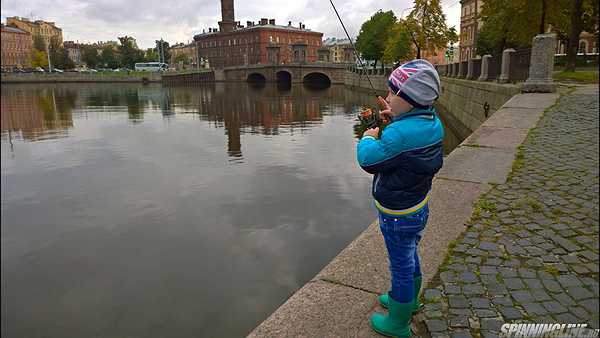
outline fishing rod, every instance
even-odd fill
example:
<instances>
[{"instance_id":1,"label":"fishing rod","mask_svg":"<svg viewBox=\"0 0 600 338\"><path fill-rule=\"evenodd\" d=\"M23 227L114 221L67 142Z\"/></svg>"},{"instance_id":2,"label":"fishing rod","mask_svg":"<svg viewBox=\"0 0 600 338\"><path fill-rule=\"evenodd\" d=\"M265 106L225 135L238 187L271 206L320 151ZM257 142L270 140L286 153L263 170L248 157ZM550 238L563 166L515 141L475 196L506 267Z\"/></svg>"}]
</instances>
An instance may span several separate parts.
<instances>
[{"instance_id":1,"label":"fishing rod","mask_svg":"<svg viewBox=\"0 0 600 338\"><path fill-rule=\"evenodd\" d=\"M370 127L374 126L379 125L381 121L378 114L373 113L370 109L363 112L359 115L359 119ZM361 67L365 69L364 65L361 58L360 58L349 34L334 4L332 0L328 0L333 8L340 23L349 41L356 59L359 61ZM379 95L377 93L370 78L365 71L365 75L371 87L376 98L378 107L382 110L386 110L388 106L386 101Z\"/></svg>"}]
</instances>

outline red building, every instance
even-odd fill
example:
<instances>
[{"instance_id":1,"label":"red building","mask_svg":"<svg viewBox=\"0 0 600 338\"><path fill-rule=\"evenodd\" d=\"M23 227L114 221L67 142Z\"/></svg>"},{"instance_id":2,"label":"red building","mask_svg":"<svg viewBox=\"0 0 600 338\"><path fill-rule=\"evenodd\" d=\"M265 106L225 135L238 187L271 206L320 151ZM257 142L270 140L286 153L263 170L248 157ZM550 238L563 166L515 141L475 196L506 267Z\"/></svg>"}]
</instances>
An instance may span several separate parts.
<instances>
[{"instance_id":1,"label":"red building","mask_svg":"<svg viewBox=\"0 0 600 338\"><path fill-rule=\"evenodd\" d=\"M309 62L314 62L318 60L318 49L322 47L322 33L312 31L308 29L301 23L295 28L290 21L287 25L276 25L274 19L263 18L257 24L249 20L245 26L234 20L233 0L221 0L222 21L219 22L219 29L213 28L194 37L197 46L198 58L208 60L211 67L218 68L233 66L274 63Z\"/></svg>"},{"instance_id":2,"label":"red building","mask_svg":"<svg viewBox=\"0 0 600 338\"><path fill-rule=\"evenodd\" d=\"M1 56L0 60L2 69L7 69L29 67L30 63L32 43L32 38L31 34L18 28L1 24Z\"/></svg>"}]
</instances>

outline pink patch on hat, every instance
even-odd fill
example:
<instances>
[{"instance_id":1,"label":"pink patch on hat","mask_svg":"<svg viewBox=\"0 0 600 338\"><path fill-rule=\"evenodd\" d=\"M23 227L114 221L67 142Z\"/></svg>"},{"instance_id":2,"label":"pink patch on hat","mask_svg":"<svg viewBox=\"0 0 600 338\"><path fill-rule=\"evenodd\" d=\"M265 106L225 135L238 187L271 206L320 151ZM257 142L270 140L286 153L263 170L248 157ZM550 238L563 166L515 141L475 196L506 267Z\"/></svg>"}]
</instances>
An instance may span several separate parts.
<instances>
[{"instance_id":1,"label":"pink patch on hat","mask_svg":"<svg viewBox=\"0 0 600 338\"><path fill-rule=\"evenodd\" d=\"M397 67L392 73L389 80L398 88L400 89L409 78L414 74L420 70L415 68L401 67Z\"/></svg>"}]
</instances>

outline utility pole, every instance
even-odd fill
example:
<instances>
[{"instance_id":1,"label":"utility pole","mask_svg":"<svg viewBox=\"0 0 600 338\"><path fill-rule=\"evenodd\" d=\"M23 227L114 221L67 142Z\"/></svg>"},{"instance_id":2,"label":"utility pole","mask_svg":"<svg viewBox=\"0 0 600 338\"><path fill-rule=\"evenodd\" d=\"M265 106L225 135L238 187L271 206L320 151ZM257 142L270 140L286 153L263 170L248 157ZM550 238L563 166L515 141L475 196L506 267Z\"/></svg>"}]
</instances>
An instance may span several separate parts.
<instances>
[{"instance_id":1,"label":"utility pole","mask_svg":"<svg viewBox=\"0 0 600 338\"><path fill-rule=\"evenodd\" d=\"M52 68L50 56L50 43L48 40L47 44L47 48L48 64L48 68L49 72L52 72Z\"/></svg>"},{"instance_id":2,"label":"utility pole","mask_svg":"<svg viewBox=\"0 0 600 338\"><path fill-rule=\"evenodd\" d=\"M164 42L161 36L160 45L160 53L161 61L163 64L165 60L164 59Z\"/></svg>"}]
</instances>

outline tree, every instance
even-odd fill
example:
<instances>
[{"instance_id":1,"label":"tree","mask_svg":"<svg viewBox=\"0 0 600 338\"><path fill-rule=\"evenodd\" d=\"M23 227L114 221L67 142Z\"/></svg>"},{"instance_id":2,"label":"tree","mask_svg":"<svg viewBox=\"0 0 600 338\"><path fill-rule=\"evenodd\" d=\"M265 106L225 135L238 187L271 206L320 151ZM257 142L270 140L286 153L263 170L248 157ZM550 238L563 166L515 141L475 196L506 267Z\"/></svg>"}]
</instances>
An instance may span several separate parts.
<instances>
[{"instance_id":1,"label":"tree","mask_svg":"<svg viewBox=\"0 0 600 338\"><path fill-rule=\"evenodd\" d=\"M392 11L383 12L380 10L369 19L362 24L361 29L357 38L355 46L357 50L364 59L376 61L372 68L375 68L378 60L381 60L384 54L385 49L397 19Z\"/></svg>"},{"instance_id":2,"label":"tree","mask_svg":"<svg viewBox=\"0 0 600 338\"><path fill-rule=\"evenodd\" d=\"M42 36L38 34L36 34L33 38L33 48L37 50L38 51L46 51L47 48L46 43Z\"/></svg>"},{"instance_id":3,"label":"tree","mask_svg":"<svg viewBox=\"0 0 600 338\"><path fill-rule=\"evenodd\" d=\"M33 68L40 67L44 68L48 66L48 58L46 52L38 50L34 48L32 49L31 58L31 65Z\"/></svg>"},{"instance_id":4,"label":"tree","mask_svg":"<svg viewBox=\"0 0 600 338\"><path fill-rule=\"evenodd\" d=\"M167 62L171 59L170 54L170 47L168 42L161 39L162 40L156 40L156 52L158 56L159 60L159 62Z\"/></svg>"},{"instance_id":5,"label":"tree","mask_svg":"<svg viewBox=\"0 0 600 338\"><path fill-rule=\"evenodd\" d=\"M410 36L416 50L416 57L421 58L421 50L438 50L446 47L449 42L457 42L457 37L455 29L448 29L445 20L445 16L442 11L440 4L440 0L415 0L414 8L405 21L405 25L410 34Z\"/></svg>"},{"instance_id":6,"label":"tree","mask_svg":"<svg viewBox=\"0 0 600 338\"><path fill-rule=\"evenodd\" d=\"M96 48L92 46L88 45L82 48L82 60L87 66L91 68L95 68L99 62L100 61L98 55Z\"/></svg>"},{"instance_id":7,"label":"tree","mask_svg":"<svg viewBox=\"0 0 600 338\"><path fill-rule=\"evenodd\" d=\"M153 48L148 48L145 53L145 56L144 61L149 62L157 62L158 60L158 54L157 54L155 49Z\"/></svg>"},{"instance_id":8,"label":"tree","mask_svg":"<svg viewBox=\"0 0 600 338\"><path fill-rule=\"evenodd\" d=\"M411 58L413 55L413 51L411 47L411 39L410 34L404 22L400 21L394 25L391 33L386 45L383 56L383 60L388 63L397 62Z\"/></svg>"},{"instance_id":9,"label":"tree","mask_svg":"<svg viewBox=\"0 0 600 338\"><path fill-rule=\"evenodd\" d=\"M114 48L110 45L106 45L102 48L101 53L99 58L100 64L101 64L105 67L112 68L118 68L119 64L118 55L116 55Z\"/></svg>"},{"instance_id":10,"label":"tree","mask_svg":"<svg viewBox=\"0 0 600 338\"><path fill-rule=\"evenodd\" d=\"M567 51L565 71L574 72L576 67L576 58L579 47L579 36L583 30L591 31L595 31L596 39L598 38L598 18L599 6L597 0L575 0L570 10L571 14L570 21L570 33L567 47Z\"/></svg>"},{"instance_id":11,"label":"tree","mask_svg":"<svg viewBox=\"0 0 600 338\"><path fill-rule=\"evenodd\" d=\"M173 63L176 65L181 64L185 65L189 64L189 60L187 56L183 53L180 53L174 56Z\"/></svg>"},{"instance_id":12,"label":"tree","mask_svg":"<svg viewBox=\"0 0 600 338\"><path fill-rule=\"evenodd\" d=\"M144 53L138 47L136 41L133 37L124 36L122 37L118 37L120 44L118 48L118 51L121 57L121 65L128 68L133 69L135 64L144 60Z\"/></svg>"}]
</instances>

